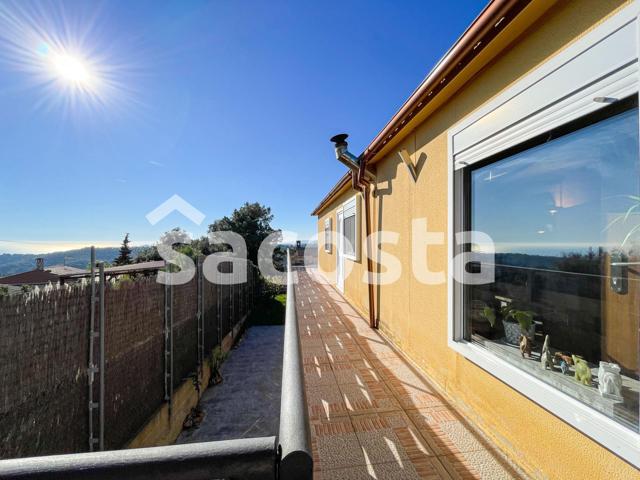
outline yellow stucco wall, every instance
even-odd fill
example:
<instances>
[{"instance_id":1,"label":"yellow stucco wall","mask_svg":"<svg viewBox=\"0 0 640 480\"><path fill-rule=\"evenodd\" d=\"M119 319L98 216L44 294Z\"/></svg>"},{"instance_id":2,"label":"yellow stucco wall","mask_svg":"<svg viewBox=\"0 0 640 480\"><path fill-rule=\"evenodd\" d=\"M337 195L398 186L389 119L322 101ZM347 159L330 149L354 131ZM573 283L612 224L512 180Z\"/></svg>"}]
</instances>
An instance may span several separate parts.
<instances>
[{"instance_id":1,"label":"yellow stucco wall","mask_svg":"<svg viewBox=\"0 0 640 480\"><path fill-rule=\"evenodd\" d=\"M632 466L450 349L447 344L447 284L428 286L417 281L411 271L411 218L427 217L429 231L447 232L448 207L447 202L447 131L459 121L591 29L612 13L629 2L618 0L559 1L506 50L502 52L446 103L410 134L386 157L375 164L377 177L376 192L372 198L372 217L374 228L400 232L398 245L385 245L383 249L399 258L404 266L401 280L389 286L376 287L376 301L381 331L440 386L457 406L463 410L506 452L535 478L564 479L640 479L640 473ZM360 262L345 283L345 295L360 311L366 311L368 305L366 285L361 280L367 264ZM395 153L401 148L407 148L415 165L422 156L427 158L416 183ZM447 246L430 246L429 254L430 270L447 271ZM346 192L332 202L319 216L318 231L321 239L326 216L330 215L335 229L335 209L354 192ZM335 249L328 255L320 245L319 264L324 271L335 270Z\"/></svg>"}]
</instances>

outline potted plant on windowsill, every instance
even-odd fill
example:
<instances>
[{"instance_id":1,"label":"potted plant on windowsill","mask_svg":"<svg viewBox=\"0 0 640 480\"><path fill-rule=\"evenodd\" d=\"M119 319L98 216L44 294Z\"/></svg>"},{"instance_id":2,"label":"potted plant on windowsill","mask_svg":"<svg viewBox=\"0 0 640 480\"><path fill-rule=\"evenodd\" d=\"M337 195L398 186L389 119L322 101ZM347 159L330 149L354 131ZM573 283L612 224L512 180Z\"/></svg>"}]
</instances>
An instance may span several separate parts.
<instances>
[{"instance_id":1,"label":"potted plant on windowsill","mask_svg":"<svg viewBox=\"0 0 640 480\"><path fill-rule=\"evenodd\" d=\"M535 325L533 321L535 313L530 311L514 309L511 305L506 305L499 308L495 309L487 305L483 309L480 314L482 317L488 321L492 328L494 328L499 317L504 327L506 342L512 345L519 345L521 335L526 335L529 339L533 340L535 333Z\"/></svg>"},{"instance_id":2,"label":"potted plant on windowsill","mask_svg":"<svg viewBox=\"0 0 640 480\"><path fill-rule=\"evenodd\" d=\"M519 310L513 308L509 308L503 316L502 322L504 327L506 342L513 345L518 345L520 341L521 335L525 335L531 340L533 340L535 335L535 325L533 321L535 314L533 311Z\"/></svg>"}]
</instances>

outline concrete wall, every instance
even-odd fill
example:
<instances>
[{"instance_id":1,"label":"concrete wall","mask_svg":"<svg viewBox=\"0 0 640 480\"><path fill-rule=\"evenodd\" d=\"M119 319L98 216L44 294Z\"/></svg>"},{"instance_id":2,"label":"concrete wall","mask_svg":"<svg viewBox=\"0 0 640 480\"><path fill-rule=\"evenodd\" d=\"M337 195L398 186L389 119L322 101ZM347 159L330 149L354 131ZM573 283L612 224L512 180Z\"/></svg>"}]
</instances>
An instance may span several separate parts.
<instances>
[{"instance_id":1,"label":"concrete wall","mask_svg":"<svg viewBox=\"0 0 640 480\"><path fill-rule=\"evenodd\" d=\"M447 344L447 284L426 286L417 281L411 271L411 219L427 217L429 231L447 232L447 130L532 70L583 35L627 2L617 0L559 1L478 73L459 91L393 148L392 152L375 164L377 175L376 193L372 196L374 229L398 231L401 236L398 245L385 245L383 249L400 259L404 267L401 279L394 284L376 288L376 299L381 331L450 396L451 400L487 433L494 441L535 478L570 479L623 479L640 478L638 471L618 457L450 349ZM361 280L364 266L358 265L346 281L345 296L361 311L367 310L366 286ZM447 271L447 245L429 247L429 270ZM396 153L401 148L407 149L414 164L425 161L416 183ZM335 227L335 207L353 193L346 192L326 207L319 217L318 229L321 237L326 216L332 214ZM335 251L329 256L320 246L319 265L326 270L335 268Z\"/></svg>"}]
</instances>

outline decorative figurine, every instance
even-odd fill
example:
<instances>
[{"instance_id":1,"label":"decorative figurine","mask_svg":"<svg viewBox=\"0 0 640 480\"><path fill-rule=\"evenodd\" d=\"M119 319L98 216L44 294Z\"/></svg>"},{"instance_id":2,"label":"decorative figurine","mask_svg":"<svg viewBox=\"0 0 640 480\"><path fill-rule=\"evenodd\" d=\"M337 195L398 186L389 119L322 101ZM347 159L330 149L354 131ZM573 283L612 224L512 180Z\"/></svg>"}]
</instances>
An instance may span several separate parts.
<instances>
[{"instance_id":1,"label":"decorative figurine","mask_svg":"<svg viewBox=\"0 0 640 480\"><path fill-rule=\"evenodd\" d=\"M549 347L549 335L546 335L545 338L541 353L541 368L545 370L548 368L553 371L553 367L552 356Z\"/></svg>"},{"instance_id":2,"label":"decorative figurine","mask_svg":"<svg viewBox=\"0 0 640 480\"><path fill-rule=\"evenodd\" d=\"M563 375L566 375L569 371L569 366L565 360L561 360L560 363L560 370L561 370Z\"/></svg>"},{"instance_id":3,"label":"decorative figurine","mask_svg":"<svg viewBox=\"0 0 640 480\"><path fill-rule=\"evenodd\" d=\"M574 355L572 355L573 362L575 367L575 379L584 385L589 386L591 385L591 380L592 376L590 368L585 360Z\"/></svg>"},{"instance_id":4,"label":"decorative figurine","mask_svg":"<svg viewBox=\"0 0 640 480\"><path fill-rule=\"evenodd\" d=\"M562 360L563 361L568 365L573 365L573 361L570 355L567 355L562 352L556 352L554 355L554 359L555 359L557 364L561 364Z\"/></svg>"},{"instance_id":5,"label":"decorative figurine","mask_svg":"<svg viewBox=\"0 0 640 480\"><path fill-rule=\"evenodd\" d=\"M525 358L525 355L530 358L531 356L532 345L531 344L532 342L527 335L522 334L521 336L519 345L522 357L523 358Z\"/></svg>"},{"instance_id":6,"label":"decorative figurine","mask_svg":"<svg viewBox=\"0 0 640 480\"><path fill-rule=\"evenodd\" d=\"M621 394L622 388L622 379L620 373L620 368L618 364L601 361L600 360L598 374L598 388L601 396L619 401L623 401L623 398Z\"/></svg>"}]
</instances>

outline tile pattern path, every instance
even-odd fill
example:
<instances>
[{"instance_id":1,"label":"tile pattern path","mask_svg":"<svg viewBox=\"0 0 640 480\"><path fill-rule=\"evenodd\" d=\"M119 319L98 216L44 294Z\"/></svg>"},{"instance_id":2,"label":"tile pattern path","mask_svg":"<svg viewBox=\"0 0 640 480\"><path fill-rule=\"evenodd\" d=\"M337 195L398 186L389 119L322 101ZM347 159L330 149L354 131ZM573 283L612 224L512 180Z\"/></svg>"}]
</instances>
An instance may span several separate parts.
<instances>
[{"instance_id":1,"label":"tile pattern path","mask_svg":"<svg viewBox=\"0 0 640 480\"><path fill-rule=\"evenodd\" d=\"M434 386L413 368L330 286L322 282L314 272L300 269L296 292L297 310L301 339L308 409L310 419L316 479L485 479L496 480L525 478L522 472L513 465L460 415L447 402Z\"/></svg>"}]
</instances>

